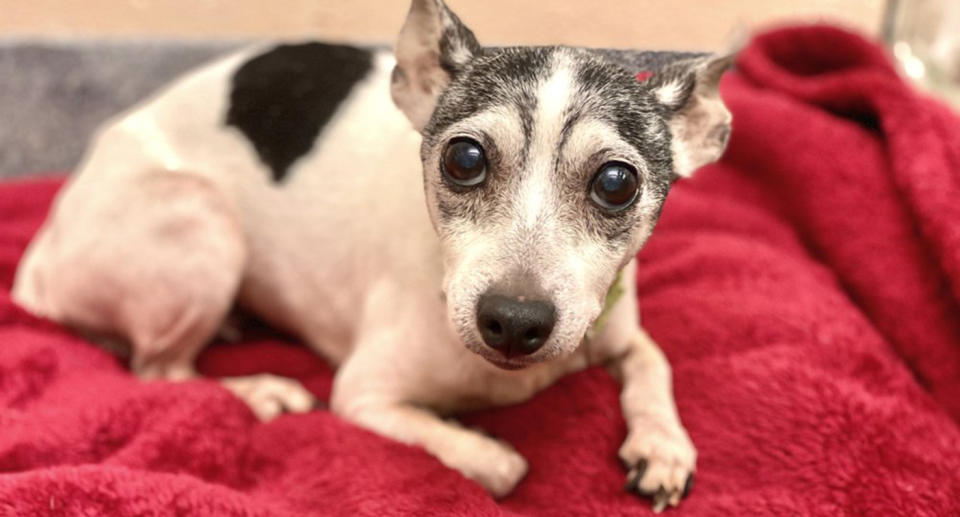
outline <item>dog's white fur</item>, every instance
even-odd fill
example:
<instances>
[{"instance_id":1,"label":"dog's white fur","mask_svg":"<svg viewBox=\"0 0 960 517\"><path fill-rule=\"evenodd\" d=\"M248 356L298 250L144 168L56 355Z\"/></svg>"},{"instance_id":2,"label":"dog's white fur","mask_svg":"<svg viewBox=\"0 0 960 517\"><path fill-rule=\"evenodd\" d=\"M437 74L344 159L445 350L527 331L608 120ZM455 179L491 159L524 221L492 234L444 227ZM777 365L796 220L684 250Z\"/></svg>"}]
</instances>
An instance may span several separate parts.
<instances>
[{"instance_id":1,"label":"dog's white fur","mask_svg":"<svg viewBox=\"0 0 960 517\"><path fill-rule=\"evenodd\" d=\"M513 404L526 400L565 373L608 362L624 382L622 404L629 431L619 455L631 466L644 457L649 462L641 487L650 492L665 486L676 503L697 455L681 424L672 397L670 369L658 347L638 325L634 260L622 267L623 295L611 311L605 329L581 345L580 337L601 311L603 295L617 271L580 286L569 276L550 278L551 270L590 270L596 260L594 250L548 246L557 231L541 213L550 164L536 162L553 151L560 128L555 126L571 86L570 71L561 64L542 86L532 154L534 177L522 194L525 213L508 226L460 236L455 255L445 254L431 221L419 154L420 138L389 96L394 57L385 51L376 54L373 72L351 92L310 153L296 162L285 187L278 189L246 140L236 129L223 126L231 74L255 52L253 48L205 67L104 125L78 172L60 194L47 221L28 250L15 279L14 298L30 311L70 325L127 338L133 347L132 370L140 377L183 380L194 377L193 358L215 333L235 301L280 327L295 333L338 368L330 408L345 419L399 441L419 445L498 496L506 495L526 473L527 463L510 446L437 416L478 406ZM545 247L535 260L567 261L562 268L542 267L544 287L558 295L559 322L554 345L523 370L509 371L494 367L477 354L489 354L475 331L466 340L448 320L444 292L461 311L450 318L471 322L477 297L496 277L502 236L523 233L538 225ZM258 417L270 418L282 410L307 411L313 399L298 383L270 376L223 380L223 385L248 402ZM460 134L478 125L510 134L519 124L508 110L486 111L450 129ZM572 131L570 148L586 147L610 129L588 119ZM416 126L422 127L432 108L413 97L398 100ZM629 156L631 163L643 165L642 156ZM518 138L505 133L503 145ZM638 247L649 231L636 236Z\"/></svg>"}]
</instances>

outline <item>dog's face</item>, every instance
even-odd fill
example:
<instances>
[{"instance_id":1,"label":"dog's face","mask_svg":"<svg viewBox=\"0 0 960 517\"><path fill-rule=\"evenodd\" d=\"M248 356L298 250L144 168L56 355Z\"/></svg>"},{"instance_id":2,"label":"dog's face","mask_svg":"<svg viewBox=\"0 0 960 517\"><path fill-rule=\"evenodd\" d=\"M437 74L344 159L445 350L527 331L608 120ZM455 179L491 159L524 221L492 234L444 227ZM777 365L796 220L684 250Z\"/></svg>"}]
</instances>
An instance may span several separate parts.
<instances>
[{"instance_id":1,"label":"dog's face","mask_svg":"<svg viewBox=\"0 0 960 517\"><path fill-rule=\"evenodd\" d=\"M414 0L397 47L398 64L394 73L393 97L424 136L421 152L428 209L443 246L448 317L466 347L503 368L517 368L567 353L577 348L603 308L605 296L623 266L629 262L650 235L672 181L717 158L726 144L730 118L717 93L717 84L730 59L554 47L483 48L441 0ZM653 68L651 78L637 76L645 68Z\"/></svg>"}]
</instances>

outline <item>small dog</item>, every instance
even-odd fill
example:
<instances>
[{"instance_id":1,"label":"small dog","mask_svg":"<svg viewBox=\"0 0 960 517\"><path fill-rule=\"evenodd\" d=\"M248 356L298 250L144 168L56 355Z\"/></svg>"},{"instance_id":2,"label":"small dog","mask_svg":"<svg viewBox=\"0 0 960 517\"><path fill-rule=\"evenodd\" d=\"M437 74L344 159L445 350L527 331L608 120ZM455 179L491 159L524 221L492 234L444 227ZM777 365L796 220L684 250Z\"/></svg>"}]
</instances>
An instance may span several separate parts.
<instances>
[{"instance_id":1,"label":"small dog","mask_svg":"<svg viewBox=\"0 0 960 517\"><path fill-rule=\"evenodd\" d=\"M717 88L731 56L550 47L484 48L441 0L413 0L394 53L311 42L249 49L197 70L99 130L80 170L58 196L49 219L29 247L16 276L14 299L33 312L88 332L122 338L131 345L131 370L141 378L180 380L194 378L193 359L218 331L234 303L297 335L338 368L330 408L346 420L401 442L418 445L499 497L508 494L527 472L527 463L511 446L437 416L476 407L520 403L567 373L605 363L623 380L622 408L629 431L618 455L629 466L627 489L653 498L656 509L677 504L690 488L697 456L673 402L670 369L661 351L639 325L635 288L635 255L651 233L672 182L717 159L725 149L731 119ZM314 398L296 382L267 374L221 381L262 419L312 409Z\"/></svg>"}]
</instances>

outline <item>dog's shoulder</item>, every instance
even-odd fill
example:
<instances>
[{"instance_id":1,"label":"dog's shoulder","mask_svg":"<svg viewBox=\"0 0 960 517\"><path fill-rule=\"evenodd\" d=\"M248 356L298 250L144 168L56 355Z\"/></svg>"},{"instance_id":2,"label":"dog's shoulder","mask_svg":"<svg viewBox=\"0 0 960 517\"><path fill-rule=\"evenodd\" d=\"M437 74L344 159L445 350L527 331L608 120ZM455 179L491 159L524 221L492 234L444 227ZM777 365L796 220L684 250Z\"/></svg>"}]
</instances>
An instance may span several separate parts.
<instances>
[{"instance_id":1,"label":"dog's shoulder","mask_svg":"<svg viewBox=\"0 0 960 517\"><path fill-rule=\"evenodd\" d=\"M237 128L252 144L262 162L269 167L276 181L282 180L293 162L310 151L317 137L355 86L367 76L373 67L373 51L369 49L316 42L281 44L254 54L237 68L230 78L229 105L225 121L226 125Z\"/></svg>"}]
</instances>

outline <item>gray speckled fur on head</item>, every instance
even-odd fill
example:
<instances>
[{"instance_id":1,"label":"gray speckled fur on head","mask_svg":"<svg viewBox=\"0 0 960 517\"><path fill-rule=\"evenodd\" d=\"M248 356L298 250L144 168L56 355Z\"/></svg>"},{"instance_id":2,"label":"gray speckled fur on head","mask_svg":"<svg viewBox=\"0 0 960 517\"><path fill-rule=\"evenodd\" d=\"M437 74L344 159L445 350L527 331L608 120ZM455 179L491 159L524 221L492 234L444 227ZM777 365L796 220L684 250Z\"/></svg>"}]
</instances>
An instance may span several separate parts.
<instances>
[{"instance_id":1,"label":"gray speckled fur on head","mask_svg":"<svg viewBox=\"0 0 960 517\"><path fill-rule=\"evenodd\" d=\"M557 151L557 184L563 183L565 200L583 198L582 190L585 180L579 177L564 181L559 161L567 133L577 120L585 116L601 119L616 127L621 138L634 146L649 166L648 174L643 178L645 188L653 190L659 203L663 201L673 180L669 132L665 122L671 107L657 103L650 89L661 81L640 82L635 78L638 72L644 70L657 74L689 74L689 68L677 65L706 54L692 53L573 48L560 46L480 48L469 44L475 53L469 62L444 67L451 72L452 81L438 100L433 116L424 130L424 149L442 144L437 139L451 124L497 106L509 106L518 113L525 141L514 168L521 171L526 166L537 105L536 89L552 74L553 56L560 54L575 67L576 92L565 114L564 129ZM496 213L497 190L489 188L455 196L439 196L438 208L442 218L468 217L475 222L483 217L482 211ZM626 239L640 216L633 211L608 214L577 210L576 217L582 219L586 213L591 232L615 241ZM505 160L491 139L486 142L486 151L494 165ZM692 89L692 76L687 82Z\"/></svg>"},{"instance_id":2,"label":"gray speckled fur on head","mask_svg":"<svg viewBox=\"0 0 960 517\"><path fill-rule=\"evenodd\" d=\"M481 299L489 295L541 300L556 307L556 325L538 357L515 361L533 361L554 357L576 347L602 309L610 286L651 234L673 181L718 158L724 147L730 118L716 87L730 59L697 53L645 52L553 46L511 47L482 47L441 0L414 0L396 47L397 69L391 84L392 98L423 136L420 152L429 217L439 235L444 269L444 285L451 321L467 348L491 358L479 333L476 316ZM465 147L472 158L461 163ZM637 77L640 71L651 71L651 77Z\"/></svg>"}]
</instances>

